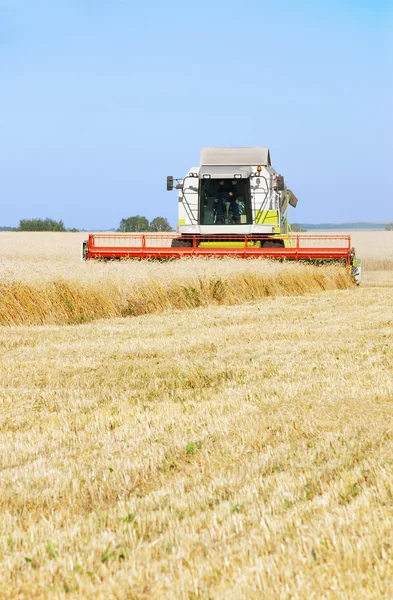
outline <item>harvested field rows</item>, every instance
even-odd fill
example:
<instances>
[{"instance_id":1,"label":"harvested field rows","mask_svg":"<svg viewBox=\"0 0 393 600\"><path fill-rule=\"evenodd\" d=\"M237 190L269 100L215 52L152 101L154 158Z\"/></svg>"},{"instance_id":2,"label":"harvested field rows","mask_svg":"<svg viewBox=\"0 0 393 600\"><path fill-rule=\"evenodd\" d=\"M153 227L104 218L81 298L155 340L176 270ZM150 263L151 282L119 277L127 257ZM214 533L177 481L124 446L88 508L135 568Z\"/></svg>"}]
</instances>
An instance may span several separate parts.
<instances>
[{"instance_id":1,"label":"harvested field rows","mask_svg":"<svg viewBox=\"0 0 393 600\"><path fill-rule=\"evenodd\" d=\"M368 269L363 286L293 296L249 297L246 305L199 306L190 310L171 310L129 319L115 318L77 325L13 326L0 327L0 479L0 598L211 598L218 599L267 598L390 598L393 585L393 477L393 271ZM13 245L0 239L10 252L0 267L7 290L20 285L43 290L78 283L80 289L111 282L121 294L124 286L162 285L175 281L176 265L169 265L163 276L158 264L81 265L71 243L69 259L57 257L50 274L49 263L31 243L29 256L12 259ZM179 277L200 280L254 277L255 266L245 261L186 261L186 266L177 265ZM280 266L265 263L270 275ZM67 234L58 241L66 248Z\"/></svg>"}]
</instances>

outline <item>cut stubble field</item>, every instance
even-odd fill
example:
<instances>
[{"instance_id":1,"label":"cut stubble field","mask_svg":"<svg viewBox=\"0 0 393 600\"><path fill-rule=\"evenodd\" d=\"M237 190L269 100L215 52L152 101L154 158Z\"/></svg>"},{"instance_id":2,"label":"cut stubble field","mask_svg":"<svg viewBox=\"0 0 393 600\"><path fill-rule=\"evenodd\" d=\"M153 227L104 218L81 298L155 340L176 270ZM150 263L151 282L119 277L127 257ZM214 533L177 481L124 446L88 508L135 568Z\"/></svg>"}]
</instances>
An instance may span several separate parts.
<instances>
[{"instance_id":1,"label":"cut stubble field","mask_svg":"<svg viewBox=\"0 0 393 600\"><path fill-rule=\"evenodd\" d=\"M364 284L355 288L343 270L240 260L89 264L79 262L79 234L0 234L0 350L1 485L0 502L0 598L392 598L393 581L393 427L393 233L355 234L357 253L365 258ZM95 310L88 306L94 296Z\"/></svg>"}]
</instances>

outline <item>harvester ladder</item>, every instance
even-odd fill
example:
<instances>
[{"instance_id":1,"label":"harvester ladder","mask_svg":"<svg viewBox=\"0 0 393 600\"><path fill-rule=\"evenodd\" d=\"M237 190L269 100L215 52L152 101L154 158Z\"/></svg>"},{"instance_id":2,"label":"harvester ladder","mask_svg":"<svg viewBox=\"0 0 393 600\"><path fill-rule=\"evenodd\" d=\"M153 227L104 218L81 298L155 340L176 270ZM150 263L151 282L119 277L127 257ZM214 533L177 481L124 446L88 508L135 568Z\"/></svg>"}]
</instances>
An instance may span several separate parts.
<instances>
[{"instance_id":1,"label":"harvester ladder","mask_svg":"<svg viewBox=\"0 0 393 600\"><path fill-rule=\"evenodd\" d=\"M264 178L266 183L266 192L265 196L261 202L261 203L258 210L257 210L255 198L256 194L255 193L255 188L252 192L253 208L253 220L256 224L257 220L257 215L262 213L265 210L267 210L267 206L270 201L271 197L271 192L272 192L271 188L268 187L268 184L266 178Z\"/></svg>"},{"instance_id":2,"label":"harvester ladder","mask_svg":"<svg viewBox=\"0 0 393 600\"><path fill-rule=\"evenodd\" d=\"M190 203L186 196L185 188L184 184L187 178L187 177L183 180L182 195L183 203L185 207L186 212L191 224L197 224L197 218L194 213L194 209L197 213L198 209L198 188L194 189L190 186L189 189L193 191L188 193L194 193L197 199L196 203ZM191 180L196 179L197 181L199 180L193 177L190 177Z\"/></svg>"}]
</instances>

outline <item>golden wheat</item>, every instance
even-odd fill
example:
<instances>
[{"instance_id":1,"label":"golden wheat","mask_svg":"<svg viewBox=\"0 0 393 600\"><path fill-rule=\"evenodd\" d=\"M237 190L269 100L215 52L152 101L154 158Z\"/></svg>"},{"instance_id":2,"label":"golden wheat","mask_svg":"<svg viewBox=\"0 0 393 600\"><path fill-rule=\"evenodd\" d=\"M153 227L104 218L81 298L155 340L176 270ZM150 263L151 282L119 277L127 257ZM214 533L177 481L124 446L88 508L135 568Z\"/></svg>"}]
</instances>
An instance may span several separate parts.
<instances>
[{"instance_id":1,"label":"golden wheat","mask_svg":"<svg viewBox=\"0 0 393 600\"><path fill-rule=\"evenodd\" d=\"M276 265L263 261L253 268L242 272L240 261L231 261L232 265L236 264L238 273L225 277L204 275L197 277L188 275L198 260L185 260L178 265L179 273L171 279L156 278L133 282L116 282L109 278L105 282L84 284L76 281L56 280L52 283L27 284L20 282L11 282L0 285L0 325L19 325L76 324L98 319L126 316L135 316L172 309L185 309L218 304L234 305L271 296L285 295L290 296L330 289L344 289L354 285L348 270L338 266L322 267L295 265ZM166 273L163 265L162 274Z\"/></svg>"}]
</instances>

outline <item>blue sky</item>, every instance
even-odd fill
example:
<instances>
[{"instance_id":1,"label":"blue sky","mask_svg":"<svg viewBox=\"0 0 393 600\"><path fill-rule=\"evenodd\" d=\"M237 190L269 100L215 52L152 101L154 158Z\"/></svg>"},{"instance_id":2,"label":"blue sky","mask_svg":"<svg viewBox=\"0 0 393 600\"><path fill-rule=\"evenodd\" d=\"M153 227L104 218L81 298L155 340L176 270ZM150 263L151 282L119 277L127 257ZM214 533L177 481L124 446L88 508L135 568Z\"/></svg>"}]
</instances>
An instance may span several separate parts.
<instances>
[{"instance_id":1,"label":"blue sky","mask_svg":"<svg viewBox=\"0 0 393 600\"><path fill-rule=\"evenodd\" d=\"M90 229L117 227L121 218L137 214L166 216L174 226L177 220L177 197L164 188L167 173L180 178L188 168L197 164L201 146L270 146L273 164L299 198L298 208L291 213L291 221L322 222L393 220L393 42L393 0L268 1L263 0L182 2L178 0L134 2L119 0L0 0L0 225L16 226L21 218L48 217L65 220L66 226Z\"/></svg>"}]
</instances>

